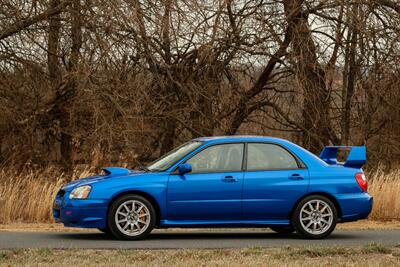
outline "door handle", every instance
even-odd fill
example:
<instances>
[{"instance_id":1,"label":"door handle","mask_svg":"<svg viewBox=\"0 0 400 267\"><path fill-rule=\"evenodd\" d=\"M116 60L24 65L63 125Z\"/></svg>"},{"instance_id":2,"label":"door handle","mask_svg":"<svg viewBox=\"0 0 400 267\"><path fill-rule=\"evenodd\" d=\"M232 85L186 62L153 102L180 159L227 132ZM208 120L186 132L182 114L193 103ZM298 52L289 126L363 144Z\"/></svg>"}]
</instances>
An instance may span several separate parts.
<instances>
[{"instance_id":1,"label":"door handle","mask_svg":"<svg viewBox=\"0 0 400 267\"><path fill-rule=\"evenodd\" d=\"M289 175L289 179L292 180L303 180L304 178L302 175L298 174L291 174L293 175Z\"/></svg>"},{"instance_id":2,"label":"door handle","mask_svg":"<svg viewBox=\"0 0 400 267\"><path fill-rule=\"evenodd\" d=\"M232 176L228 175L230 176L224 176L222 179L223 182L237 182L237 179Z\"/></svg>"}]
</instances>

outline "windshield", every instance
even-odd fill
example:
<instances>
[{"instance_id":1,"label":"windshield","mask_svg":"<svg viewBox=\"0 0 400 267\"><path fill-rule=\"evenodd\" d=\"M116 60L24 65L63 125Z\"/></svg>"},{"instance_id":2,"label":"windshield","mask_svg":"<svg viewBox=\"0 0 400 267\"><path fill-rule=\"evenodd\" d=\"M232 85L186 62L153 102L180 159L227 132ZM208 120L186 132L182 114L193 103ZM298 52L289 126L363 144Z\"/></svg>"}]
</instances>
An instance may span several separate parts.
<instances>
[{"instance_id":1,"label":"windshield","mask_svg":"<svg viewBox=\"0 0 400 267\"><path fill-rule=\"evenodd\" d=\"M171 151L152 163L145 168L151 171L165 171L180 159L197 148L202 144L202 142L196 141L191 141L180 146Z\"/></svg>"}]
</instances>

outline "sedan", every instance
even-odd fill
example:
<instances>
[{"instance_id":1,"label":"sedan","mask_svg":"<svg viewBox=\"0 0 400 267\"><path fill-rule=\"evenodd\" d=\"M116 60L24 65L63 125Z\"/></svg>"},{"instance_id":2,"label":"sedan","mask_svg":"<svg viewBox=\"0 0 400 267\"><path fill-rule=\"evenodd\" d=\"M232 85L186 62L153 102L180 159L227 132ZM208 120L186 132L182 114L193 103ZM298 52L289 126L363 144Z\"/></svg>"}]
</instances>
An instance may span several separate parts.
<instances>
[{"instance_id":1,"label":"sedan","mask_svg":"<svg viewBox=\"0 0 400 267\"><path fill-rule=\"evenodd\" d=\"M102 174L73 181L63 186L57 194L53 206L54 219L68 227L96 228L119 239L138 240L147 237L154 228L189 227L268 227L279 233L296 233L303 238L318 239L327 237L335 228L336 224L367 218L372 208L372 198L367 192L368 185L362 167L366 161L366 148L353 146L340 147L336 146L325 147L319 157L293 143L283 139L259 136L226 136L197 138L178 147L147 166L134 170L114 167L104 168Z\"/></svg>"}]
</instances>

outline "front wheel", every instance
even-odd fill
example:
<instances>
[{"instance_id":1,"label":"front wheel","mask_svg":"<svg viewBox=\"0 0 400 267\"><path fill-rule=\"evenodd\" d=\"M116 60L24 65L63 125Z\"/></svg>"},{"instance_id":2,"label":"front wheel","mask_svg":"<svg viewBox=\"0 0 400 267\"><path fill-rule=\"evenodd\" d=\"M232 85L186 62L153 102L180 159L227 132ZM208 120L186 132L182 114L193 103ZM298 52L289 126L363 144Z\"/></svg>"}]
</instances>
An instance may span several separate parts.
<instances>
[{"instance_id":1,"label":"front wheel","mask_svg":"<svg viewBox=\"0 0 400 267\"><path fill-rule=\"evenodd\" d=\"M332 233L335 228L337 220L337 211L335 205L326 197L318 195L313 195L305 198L298 204L293 215L292 219L292 223L296 231L300 236L304 238L315 239L320 239L325 238Z\"/></svg>"},{"instance_id":2,"label":"front wheel","mask_svg":"<svg viewBox=\"0 0 400 267\"><path fill-rule=\"evenodd\" d=\"M148 236L154 227L156 222L156 214L153 206L147 199L141 196L132 194L128 195L124 195L113 202L109 210L108 217L108 221L109 229L115 238L128 240L137 240L142 239Z\"/></svg>"}]
</instances>

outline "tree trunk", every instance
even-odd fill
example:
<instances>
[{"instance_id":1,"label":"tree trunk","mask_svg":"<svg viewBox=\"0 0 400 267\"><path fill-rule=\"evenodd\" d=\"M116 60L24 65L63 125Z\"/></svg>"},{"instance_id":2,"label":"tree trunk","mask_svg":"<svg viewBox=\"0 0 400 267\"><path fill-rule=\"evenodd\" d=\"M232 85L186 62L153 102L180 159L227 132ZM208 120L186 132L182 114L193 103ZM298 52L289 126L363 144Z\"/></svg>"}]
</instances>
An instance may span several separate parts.
<instances>
[{"instance_id":1,"label":"tree trunk","mask_svg":"<svg viewBox=\"0 0 400 267\"><path fill-rule=\"evenodd\" d=\"M171 150L172 150L174 146L175 134L176 122L173 120L169 119L165 122L164 131L164 132L161 138L160 156L165 154Z\"/></svg>"},{"instance_id":2,"label":"tree trunk","mask_svg":"<svg viewBox=\"0 0 400 267\"><path fill-rule=\"evenodd\" d=\"M28 19L19 20L14 24L4 30L0 32L0 40L6 39L7 38L24 30L37 23L52 17L57 16L65 10L68 5L70 5L70 1L66 0L68 1L53 1L58 3L57 5L53 5L53 3L49 4L52 6L49 9L35 16L27 18Z\"/></svg>"},{"instance_id":3,"label":"tree trunk","mask_svg":"<svg viewBox=\"0 0 400 267\"><path fill-rule=\"evenodd\" d=\"M162 21L162 35L164 55L164 59L166 64L169 65L171 64L171 51L170 30L170 19L171 13L172 1L170 0L165 0L164 5L164 9L165 9Z\"/></svg>"},{"instance_id":4,"label":"tree trunk","mask_svg":"<svg viewBox=\"0 0 400 267\"><path fill-rule=\"evenodd\" d=\"M190 118L192 125L192 138L204 136L211 136L215 127L212 106L212 94L211 89L207 88L195 95L195 102L196 104L194 108L191 112ZM210 79L214 79L214 77L210 77ZM207 94L207 96L204 95Z\"/></svg>"},{"instance_id":5,"label":"tree trunk","mask_svg":"<svg viewBox=\"0 0 400 267\"><path fill-rule=\"evenodd\" d=\"M59 38L61 27L60 15L58 14L50 17L49 21L47 49L47 66L49 75L50 87L52 91L51 97L54 98L53 92L55 94L61 83L62 79L61 67L58 56L59 54ZM44 129L44 131L49 131L53 130L48 127L50 121L53 121L56 114L52 113L53 114L45 114L47 115L44 120L41 121L42 127L36 129L36 131L40 131L40 129ZM46 144L48 153L51 151L55 151L56 141L52 134L46 134L47 138ZM50 8L54 8L60 4L60 0L50 0Z\"/></svg>"},{"instance_id":6,"label":"tree trunk","mask_svg":"<svg viewBox=\"0 0 400 267\"><path fill-rule=\"evenodd\" d=\"M161 89L167 99L171 99L167 103L174 103L174 100L176 100L176 96L178 93L174 86L174 84L166 73L170 72L171 62L171 55L170 30L170 21L172 2L171 0L164 0L164 12L162 20L162 46L164 54L164 61L166 66L165 71L165 78L167 82L167 86ZM160 155L163 155L173 149L174 144L175 136L176 121L168 116L164 120L164 131L161 137ZM169 104L166 108L166 112L173 115L173 109Z\"/></svg>"},{"instance_id":7,"label":"tree trunk","mask_svg":"<svg viewBox=\"0 0 400 267\"><path fill-rule=\"evenodd\" d=\"M349 29L349 37L347 41L350 42L349 47L345 56L346 56L347 67L344 74L345 78L345 82L343 85L342 100L341 129L341 145L349 145L350 132L351 114L351 102L354 94L355 86L355 82L357 74L358 68L356 61L358 31L357 27L358 7L356 6L352 6L353 11L351 13L351 23Z\"/></svg>"},{"instance_id":8,"label":"tree trunk","mask_svg":"<svg viewBox=\"0 0 400 267\"><path fill-rule=\"evenodd\" d=\"M325 72L318 61L316 48L308 23L308 18L306 13L296 17L295 25L293 31L293 38L292 42L294 55L296 64L296 73L298 81L303 89L303 95L304 99L303 108L303 123L305 130L303 133L303 146L315 153L319 152L324 145L330 141L329 105L329 93L326 87L325 80ZM291 1L285 5L286 14L291 14L288 11L301 8L302 1Z\"/></svg>"},{"instance_id":9,"label":"tree trunk","mask_svg":"<svg viewBox=\"0 0 400 267\"><path fill-rule=\"evenodd\" d=\"M60 130L60 149L62 160L63 167L69 170L71 169L73 161L72 155L73 149L73 137L71 133L70 112L70 106L73 102L73 98L77 95L77 83L78 67L80 54L80 50L82 43L82 36L81 7L80 0L73 0L71 8L71 15L72 19L71 28L71 36L70 36L72 43L71 52L67 68L67 74L64 79L65 79L64 83L60 86L56 96L58 104L58 115Z\"/></svg>"},{"instance_id":10,"label":"tree trunk","mask_svg":"<svg viewBox=\"0 0 400 267\"><path fill-rule=\"evenodd\" d=\"M229 123L225 131L225 135L232 135L236 133L240 126L247 118L250 114L252 109L249 105L250 100L251 100L265 90L265 86L269 81L275 67L282 57L286 55L288 46L292 40L293 36L293 30L295 27L299 16L301 16L301 5L304 0L297 1L297 5L293 5L291 0L285 0L284 2L286 14L287 26L285 32L284 39L281 43L278 49L270 58L262 73L260 75L257 80L251 88L241 96L238 103L233 111L232 118Z\"/></svg>"},{"instance_id":11,"label":"tree trunk","mask_svg":"<svg viewBox=\"0 0 400 267\"><path fill-rule=\"evenodd\" d=\"M48 45L47 50L47 58L49 77L52 88L57 88L61 80L61 73L60 64L58 59L59 45L59 36L61 25L60 18L60 14L54 16L49 19ZM54 8L60 4L60 0L50 0L50 8Z\"/></svg>"}]
</instances>

